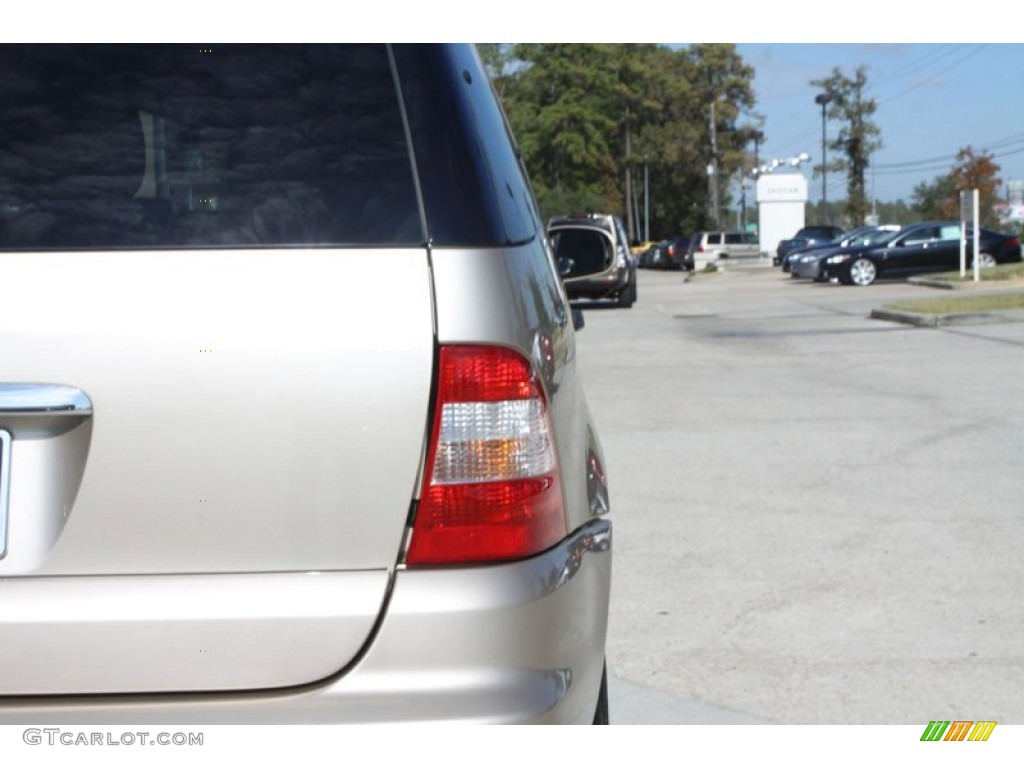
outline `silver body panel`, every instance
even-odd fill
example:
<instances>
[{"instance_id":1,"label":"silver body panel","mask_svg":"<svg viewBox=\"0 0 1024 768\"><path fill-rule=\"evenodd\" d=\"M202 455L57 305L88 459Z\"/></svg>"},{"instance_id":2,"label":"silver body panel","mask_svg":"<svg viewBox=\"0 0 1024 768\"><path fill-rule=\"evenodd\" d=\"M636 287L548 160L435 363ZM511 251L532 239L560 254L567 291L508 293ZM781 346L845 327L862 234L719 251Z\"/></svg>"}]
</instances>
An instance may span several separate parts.
<instances>
[{"instance_id":1,"label":"silver body panel","mask_svg":"<svg viewBox=\"0 0 1024 768\"><path fill-rule=\"evenodd\" d=\"M386 574L397 562L422 459L433 369L433 312L427 254L424 249L248 250L0 254L0 274L9 292L0 329L0 382L60 382L88 393L92 411L0 412L0 427L12 433L7 553L0 563L0 604L15 606L0 613L0 665L21 665L16 679L0 673L0 693L57 693L61 670L80 663L90 668L66 672L63 692L196 690L303 684L343 667L368 638L385 597ZM268 575L310 571L347 572L343 591L291 595L302 606L319 599L319 610L284 623L277 605L290 591L268 594L266 613L207 623L185 620L185 601L198 574L209 575L210 600L221 594L215 574L247 574L258 595ZM61 596L88 595L88 582L114 593L90 621L86 613L70 616ZM210 675L197 668L199 649L219 641L235 648L240 632L257 648L202 660ZM131 619L131 598L140 596L140 583L158 583L172 599L140 600L140 618ZM91 638L79 655L66 656L74 637ZM387 305L379 290L360 290L387 275ZM290 631L294 632L292 653L274 654ZM276 656L272 675L253 659ZM81 580L111 575L105 583ZM163 581L140 582L148 574Z\"/></svg>"},{"instance_id":2,"label":"silver body panel","mask_svg":"<svg viewBox=\"0 0 1024 768\"><path fill-rule=\"evenodd\" d=\"M13 458L11 527L31 524L37 513L59 516L64 531L44 562L30 570L0 563L0 575L145 574L361 569L393 567L421 461L433 366L432 307L426 252L413 249L322 250L0 254L0 274L9 292L0 331L0 381L63 382L80 388L92 398L91 441L63 449L59 460L71 470L87 463L73 507L22 512L22 489L47 471L42 448L16 439ZM387 278L386 291L364 289ZM11 556L19 544L12 531Z\"/></svg>"},{"instance_id":3,"label":"silver body panel","mask_svg":"<svg viewBox=\"0 0 1024 768\"><path fill-rule=\"evenodd\" d=\"M45 694L223 690L278 687L332 675L358 652L379 612L388 579L386 571L359 573L325 573L35 578L8 579L4 584L0 628L0 697Z\"/></svg>"},{"instance_id":4,"label":"silver body panel","mask_svg":"<svg viewBox=\"0 0 1024 768\"><path fill-rule=\"evenodd\" d=\"M0 698L0 722L11 724L77 723L82 724L322 723L445 722L488 723L589 723L593 717L607 625L607 595L611 578L610 523L599 519L543 555L513 564L467 569L398 572L387 616L364 656L346 673L313 685L283 690L195 695Z\"/></svg>"},{"instance_id":5,"label":"silver body panel","mask_svg":"<svg viewBox=\"0 0 1024 768\"><path fill-rule=\"evenodd\" d=\"M344 89L330 86L303 126L265 126L262 95L253 116L220 128L225 105L215 100L164 104L164 127L138 144L117 118L110 130L83 131L75 96L88 88L53 89L73 118L64 144L32 143L31 135L47 136L47 123L2 147L20 184L0 256L0 278L6 290L0 325L0 432L10 435L0 481L10 481L0 572L0 723L161 723L592 722L601 690L611 571L609 504L601 451L579 378L572 317L529 186L478 58L470 46L365 46L330 54ZM511 419L555 445L551 476L562 492L565 532L557 525L557 499L544 498L555 519L544 545L512 551L517 561L496 563L492 552L455 551L454 566L407 567L406 549L425 526L416 516L435 414L442 344L506 346L531 361L547 410L542 425ZM105 100L127 67L125 48L80 52L43 46L23 59L96 62ZM47 174L18 175L24 146L47 158L51 146L68 147L64 159L96 161L98 172L74 165L50 188ZM233 48L216 74L243 83L274 80ZM307 66L334 48L294 48L286 61ZM210 82L191 51L183 81ZM152 172L165 187L138 186L137 174ZM501 477L481 474L464 487L470 491ZM292 91L278 84L271 95L292 105ZM42 186L50 190L36 209L25 208ZM313 82L320 72L281 67ZM291 163L279 162L278 146L292 147ZM119 102L136 125L134 98ZM237 230L235 212L258 229ZM157 64L170 48L144 51Z\"/></svg>"},{"instance_id":6,"label":"silver body panel","mask_svg":"<svg viewBox=\"0 0 1024 768\"><path fill-rule=\"evenodd\" d=\"M92 398L93 415L5 417L27 440L17 440L21 498L12 504L33 520L53 519L51 546L36 546L39 562L0 561L14 577L0 583L7 610L0 621L0 722L357 722L455 720L479 722L590 722L600 680L610 574L610 525L593 517L608 510L588 479L588 458L601 455L575 365L575 335L549 253L539 241L510 249L437 249L431 253L432 281L424 251L148 254L106 254L72 263L70 255L42 258L63 270L66 302L88 266L135 283L163 275L179 291L200 270L226 291L232 274L245 269L259 289L232 296L232 310L176 320L171 291L164 297L154 289L132 303L144 323L119 326L116 294L70 338L53 327L32 337L51 354L8 358L19 379L72 381ZM533 360L551 405L570 538L543 555L509 565L417 571L396 570L410 498L415 496L427 419L434 322L439 343L491 343L515 348ZM351 291L338 301L332 279L343 266L347 275L379 283L388 271L388 310ZM282 290L301 290L312 302L268 318L263 297ZM145 387L109 359L132 344L150 348L136 363ZM285 435L286 450L252 440ZM171 473L157 455L182 455ZM27 261L18 265L25 281L36 277ZM380 328L354 317L380 317ZM77 700L73 694L118 694ZM12 542L28 540L15 528Z\"/></svg>"}]
</instances>

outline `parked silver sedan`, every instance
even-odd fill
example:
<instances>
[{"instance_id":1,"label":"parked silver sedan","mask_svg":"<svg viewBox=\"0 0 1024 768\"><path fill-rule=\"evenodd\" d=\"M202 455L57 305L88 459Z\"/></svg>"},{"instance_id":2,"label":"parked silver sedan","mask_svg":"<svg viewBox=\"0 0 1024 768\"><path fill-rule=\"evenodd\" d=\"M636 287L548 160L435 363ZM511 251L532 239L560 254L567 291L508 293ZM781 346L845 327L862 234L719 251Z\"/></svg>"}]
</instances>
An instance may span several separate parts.
<instances>
[{"instance_id":1,"label":"parked silver sedan","mask_svg":"<svg viewBox=\"0 0 1024 768\"><path fill-rule=\"evenodd\" d=\"M0 722L600 722L608 719L604 658L611 566L609 507L603 457L577 372L573 318L528 184L486 74L472 46L362 45L1 46L4 125L0 141L0 274L5 290L0 339Z\"/></svg>"}]
</instances>

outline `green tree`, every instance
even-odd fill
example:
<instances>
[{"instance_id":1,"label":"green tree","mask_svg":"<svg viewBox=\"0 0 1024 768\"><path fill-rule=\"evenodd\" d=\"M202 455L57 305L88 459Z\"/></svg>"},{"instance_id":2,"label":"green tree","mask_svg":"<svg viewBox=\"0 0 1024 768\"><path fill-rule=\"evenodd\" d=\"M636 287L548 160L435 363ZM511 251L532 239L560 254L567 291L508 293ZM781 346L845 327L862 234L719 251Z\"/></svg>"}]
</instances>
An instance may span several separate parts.
<instances>
[{"instance_id":1,"label":"green tree","mask_svg":"<svg viewBox=\"0 0 1024 768\"><path fill-rule=\"evenodd\" d=\"M674 50L654 44L515 44L496 55L493 50L480 51L492 76L502 78L501 96L545 217L575 210L599 210L618 214L631 223L634 237L644 234L644 168L650 184L650 235L658 239L708 226L710 189L706 169L711 157L710 105L714 102L721 205L728 204L724 193L731 173L750 162L744 153L750 136L739 116L753 104L752 71L730 45L706 45Z\"/></svg>"},{"instance_id":2,"label":"green tree","mask_svg":"<svg viewBox=\"0 0 1024 768\"><path fill-rule=\"evenodd\" d=\"M880 224L909 224L921 219L915 210L903 200L897 200L892 202L877 202L877 211Z\"/></svg>"},{"instance_id":3,"label":"green tree","mask_svg":"<svg viewBox=\"0 0 1024 768\"><path fill-rule=\"evenodd\" d=\"M1000 201L998 191L1002 183L999 175L1000 167L989 153L976 154L968 145L958 151L951 169L948 173L937 177L931 182L923 182L915 186L913 193L913 201L922 218L947 219L958 219L960 215L960 193L979 189L979 219L982 226L994 228L1000 226L996 206Z\"/></svg>"},{"instance_id":4,"label":"green tree","mask_svg":"<svg viewBox=\"0 0 1024 768\"><path fill-rule=\"evenodd\" d=\"M693 68L693 81L698 84L697 93L702 102L703 112L707 117L706 141L708 164L714 168L714 175L709 179L711 201L710 218L718 226L724 225L721 210L728 205L727 190L729 180L737 171L749 166L747 149L754 126L739 126L738 122L741 112L753 108L755 100L752 85L754 70L741 59L734 44L698 44L690 46L688 52Z\"/></svg>"},{"instance_id":5,"label":"green tree","mask_svg":"<svg viewBox=\"0 0 1024 768\"><path fill-rule=\"evenodd\" d=\"M861 226L868 211L865 177L872 153L881 148L880 130L871 118L877 107L875 100L866 97L867 69L862 65L856 69L853 78L848 77L838 68L834 68L828 77L811 81L811 85L830 95L826 113L828 118L842 123L839 132L828 144L828 148L839 154L839 158L829 163L828 169L847 173L847 194L846 213L854 226Z\"/></svg>"},{"instance_id":6,"label":"green tree","mask_svg":"<svg viewBox=\"0 0 1024 768\"><path fill-rule=\"evenodd\" d=\"M543 213L547 215L568 211L551 211L550 203L570 195L599 203L594 208L622 214L625 206L616 185L619 163L615 146L619 115L614 103L616 82L610 46L602 44L516 44L511 53L522 65L506 84L504 102L509 119L515 131Z\"/></svg>"},{"instance_id":7,"label":"green tree","mask_svg":"<svg viewBox=\"0 0 1024 768\"><path fill-rule=\"evenodd\" d=\"M949 203L957 199L958 191L949 173L934 178L931 182L922 182L914 186L912 194L912 203L922 220L949 218L950 215L955 217L959 215L958 207L952 214L949 213Z\"/></svg>"},{"instance_id":8,"label":"green tree","mask_svg":"<svg viewBox=\"0 0 1024 768\"><path fill-rule=\"evenodd\" d=\"M1000 201L998 191L1002 183L999 174L1001 168L987 151L977 155L968 145L958 151L954 165L949 174L952 182L957 191L955 214L949 218L957 218L959 214L959 192L966 192L975 189L979 189L979 221L982 226L993 228L1000 226L996 206Z\"/></svg>"}]
</instances>

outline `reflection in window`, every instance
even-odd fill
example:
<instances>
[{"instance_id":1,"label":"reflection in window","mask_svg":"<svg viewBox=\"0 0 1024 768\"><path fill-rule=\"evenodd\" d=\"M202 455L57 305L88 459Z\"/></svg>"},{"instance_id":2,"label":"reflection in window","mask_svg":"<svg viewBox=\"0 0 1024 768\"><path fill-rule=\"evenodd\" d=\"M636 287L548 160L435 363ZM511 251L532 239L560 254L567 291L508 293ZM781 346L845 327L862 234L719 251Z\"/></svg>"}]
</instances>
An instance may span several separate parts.
<instances>
[{"instance_id":1,"label":"reflection in window","mask_svg":"<svg viewBox=\"0 0 1024 768\"><path fill-rule=\"evenodd\" d=\"M5 107L0 115L0 248L120 248L317 245L381 243L414 244L422 241L408 152L386 49L380 45L325 46L114 46L0 45L0 98Z\"/></svg>"}]
</instances>

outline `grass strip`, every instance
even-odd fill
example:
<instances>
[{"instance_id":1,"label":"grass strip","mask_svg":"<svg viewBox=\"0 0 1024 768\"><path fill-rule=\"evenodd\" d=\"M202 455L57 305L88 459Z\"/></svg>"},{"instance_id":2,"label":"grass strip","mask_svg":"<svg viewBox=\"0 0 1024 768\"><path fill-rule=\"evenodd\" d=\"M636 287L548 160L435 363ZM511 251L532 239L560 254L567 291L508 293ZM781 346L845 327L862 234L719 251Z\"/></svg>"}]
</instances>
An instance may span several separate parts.
<instances>
[{"instance_id":1,"label":"grass strip","mask_svg":"<svg viewBox=\"0 0 1024 768\"><path fill-rule=\"evenodd\" d=\"M993 267L979 270L980 281L993 281L1024 280L1024 262L1020 263L1002 264ZM968 267L965 278L961 278L959 271L928 275L929 279L959 283L973 282L973 267Z\"/></svg>"},{"instance_id":2,"label":"grass strip","mask_svg":"<svg viewBox=\"0 0 1024 768\"><path fill-rule=\"evenodd\" d=\"M926 314L939 314L970 313L992 311L1024 309L1024 291L992 295L970 296L944 298L912 300L897 302L885 305L885 309Z\"/></svg>"}]
</instances>

